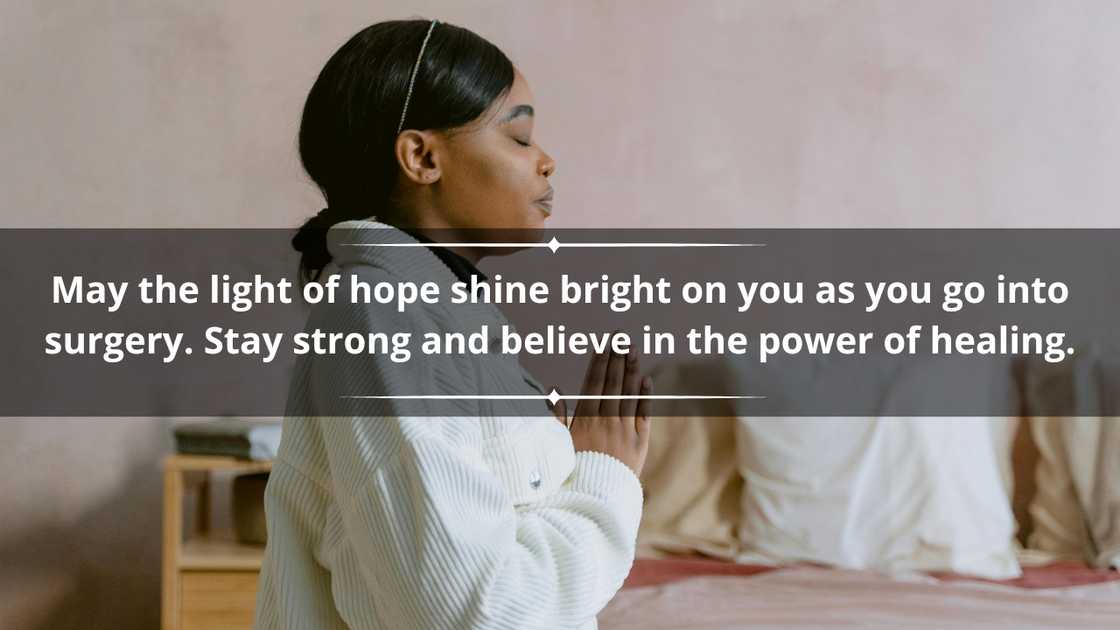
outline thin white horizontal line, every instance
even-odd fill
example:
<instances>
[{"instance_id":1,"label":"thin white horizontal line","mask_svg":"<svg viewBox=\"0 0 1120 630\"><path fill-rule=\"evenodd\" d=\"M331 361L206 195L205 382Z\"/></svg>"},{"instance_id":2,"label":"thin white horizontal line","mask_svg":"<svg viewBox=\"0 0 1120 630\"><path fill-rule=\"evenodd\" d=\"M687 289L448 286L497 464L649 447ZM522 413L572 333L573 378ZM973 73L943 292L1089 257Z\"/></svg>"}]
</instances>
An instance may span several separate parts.
<instances>
[{"instance_id":1,"label":"thin white horizontal line","mask_svg":"<svg viewBox=\"0 0 1120 630\"><path fill-rule=\"evenodd\" d=\"M353 399L431 399L454 400L520 400L551 399L552 395L345 395L340 398ZM692 400L711 399L765 399L767 396L752 395L589 395L557 395L556 399L573 400L614 399L669 399L673 400L688 399Z\"/></svg>"},{"instance_id":2,"label":"thin white horizontal line","mask_svg":"<svg viewBox=\"0 0 1120 630\"><path fill-rule=\"evenodd\" d=\"M625 248L629 247L674 248L701 247L765 247L766 243L661 243L653 242L631 243L570 243L560 242L554 243L496 242L470 242L444 243L342 243L343 246L362 247L479 247L537 247L553 249L568 248L609 248L614 247Z\"/></svg>"}]
</instances>

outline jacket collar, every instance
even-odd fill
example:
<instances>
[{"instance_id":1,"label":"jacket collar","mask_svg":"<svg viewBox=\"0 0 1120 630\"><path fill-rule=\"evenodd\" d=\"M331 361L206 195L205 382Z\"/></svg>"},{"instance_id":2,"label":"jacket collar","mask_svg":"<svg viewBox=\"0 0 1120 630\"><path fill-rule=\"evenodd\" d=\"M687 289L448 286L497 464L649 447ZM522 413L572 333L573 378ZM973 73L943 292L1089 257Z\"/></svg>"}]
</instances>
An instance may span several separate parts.
<instances>
[{"instance_id":1,"label":"jacket collar","mask_svg":"<svg viewBox=\"0 0 1120 630\"><path fill-rule=\"evenodd\" d=\"M350 265L367 265L379 268L401 281L424 282L435 282L440 288L440 304L449 310L454 309L454 314L469 317L483 323L502 325L509 323L498 307L490 303L470 304L449 304L450 285L460 281L457 275L423 243L405 231L371 217L370 219L344 221L332 226L327 232L327 246L334 264L340 269Z\"/></svg>"}]
</instances>

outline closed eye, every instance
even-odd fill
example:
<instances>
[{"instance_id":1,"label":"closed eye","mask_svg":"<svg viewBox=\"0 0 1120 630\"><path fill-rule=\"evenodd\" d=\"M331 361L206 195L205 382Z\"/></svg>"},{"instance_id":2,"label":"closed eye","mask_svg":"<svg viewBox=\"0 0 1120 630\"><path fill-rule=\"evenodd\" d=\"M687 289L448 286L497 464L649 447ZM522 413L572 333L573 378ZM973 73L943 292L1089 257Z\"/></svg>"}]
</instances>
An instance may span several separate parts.
<instances>
[{"instance_id":1,"label":"closed eye","mask_svg":"<svg viewBox=\"0 0 1120 630\"><path fill-rule=\"evenodd\" d=\"M531 142L529 141L525 141L515 138L514 137L515 142L522 146L527 147L531 146Z\"/></svg>"}]
</instances>

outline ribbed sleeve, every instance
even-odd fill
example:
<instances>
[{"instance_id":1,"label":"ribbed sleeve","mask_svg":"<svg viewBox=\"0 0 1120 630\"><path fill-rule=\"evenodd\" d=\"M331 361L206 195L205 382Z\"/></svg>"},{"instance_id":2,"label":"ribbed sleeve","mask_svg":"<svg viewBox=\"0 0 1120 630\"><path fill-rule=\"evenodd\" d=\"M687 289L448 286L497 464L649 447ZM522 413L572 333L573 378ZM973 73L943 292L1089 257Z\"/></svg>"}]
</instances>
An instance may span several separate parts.
<instances>
[{"instance_id":1,"label":"ribbed sleeve","mask_svg":"<svg viewBox=\"0 0 1120 630\"><path fill-rule=\"evenodd\" d=\"M632 562L641 504L641 489L634 474L619 461L599 453L580 453L571 479L559 490L539 502L515 510L503 483L480 463L482 455L462 441L440 438L434 433L407 442L393 459L372 472L365 483L339 498L339 511L374 606L385 627L403 629L491 629L574 628L589 625L622 584ZM352 439L336 420L326 432L328 453L344 453L346 460L331 465L363 468L364 462L352 459ZM356 431L379 420L367 419L351 426Z\"/></svg>"}]
</instances>

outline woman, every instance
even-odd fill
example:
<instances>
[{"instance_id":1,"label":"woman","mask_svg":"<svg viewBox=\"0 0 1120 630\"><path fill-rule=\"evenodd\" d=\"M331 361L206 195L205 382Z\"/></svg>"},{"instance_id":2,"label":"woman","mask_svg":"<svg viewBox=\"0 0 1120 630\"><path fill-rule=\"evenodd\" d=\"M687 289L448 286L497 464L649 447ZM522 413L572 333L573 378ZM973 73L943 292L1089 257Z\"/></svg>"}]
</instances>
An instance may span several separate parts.
<instances>
[{"instance_id":1,"label":"woman","mask_svg":"<svg viewBox=\"0 0 1120 630\"><path fill-rule=\"evenodd\" d=\"M563 404L553 412L540 398L518 415L492 401L467 398L438 408L435 402L352 398L368 394L539 394L543 390L514 357L497 354L421 358L394 365L384 354L301 356L293 376L281 447L265 494L269 536L257 601L256 628L327 629L595 628L595 616L616 592L630 569L643 498L638 478L649 442L646 399L580 399L569 428ZM551 208L552 159L532 141L533 99L525 80L500 50L468 30L443 23L413 20L378 23L358 33L330 58L308 96L299 133L302 163L327 198L328 207L304 226L294 240L306 282L334 273L368 282L433 281L446 286L479 273L474 264L488 251L470 247L355 247L347 243L475 242L491 228L512 228L538 234ZM340 302L313 306L307 327L346 332L465 332L487 323L492 332L507 322L495 306L416 305L402 313L394 307ZM583 395L649 394L651 385L640 375L636 356L594 356L584 379Z\"/></svg>"}]
</instances>

